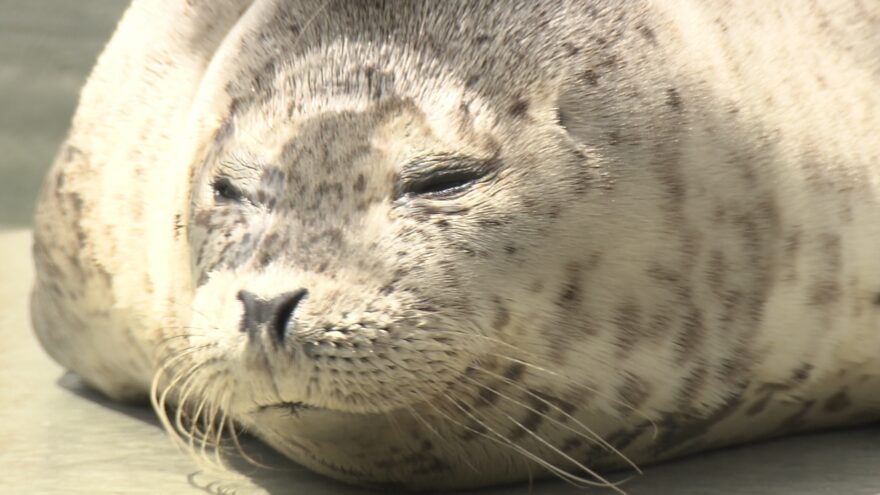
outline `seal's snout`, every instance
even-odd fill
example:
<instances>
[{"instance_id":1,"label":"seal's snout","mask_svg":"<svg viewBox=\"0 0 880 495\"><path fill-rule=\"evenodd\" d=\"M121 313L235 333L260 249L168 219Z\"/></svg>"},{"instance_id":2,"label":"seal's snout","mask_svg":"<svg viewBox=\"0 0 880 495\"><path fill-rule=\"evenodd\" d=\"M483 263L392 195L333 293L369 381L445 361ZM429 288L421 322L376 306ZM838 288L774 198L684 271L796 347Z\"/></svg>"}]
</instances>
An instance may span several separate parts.
<instances>
[{"instance_id":1,"label":"seal's snout","mask_svg":"<svg viewBox=\"0 0 880 495\"><path fill-rule=\"evenodd\" d=\"M305 288L284 293L267 300L245 290L238 291L237 298L243 303L244 311L241 322L240 330L247 333L252 337L256 337L261 330L268 332L275 341L280 342L285 339L288 325L298 305L309 294Z\"/></svg>"}]
</instances>

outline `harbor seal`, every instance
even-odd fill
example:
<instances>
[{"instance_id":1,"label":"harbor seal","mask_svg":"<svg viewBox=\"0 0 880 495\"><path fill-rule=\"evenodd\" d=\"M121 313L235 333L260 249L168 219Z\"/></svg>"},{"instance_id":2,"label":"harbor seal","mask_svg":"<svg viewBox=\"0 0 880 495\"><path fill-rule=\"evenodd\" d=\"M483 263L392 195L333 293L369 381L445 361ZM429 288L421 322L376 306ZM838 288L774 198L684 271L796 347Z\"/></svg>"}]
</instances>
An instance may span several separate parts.
<instances>
[{"instance_id":1,"label":"harbor seal","mask_svg":"<svg viewBox=\"0 0 880 495\"><path fill-rule=\"evenodd\" d=\"M799 2L775 8L761 1L384 2L245 0L135 0L85 86L71 130L40 195L34 236L37 274L31 314L38 337L52 357L113 399L151 400L167 429L184 445L215 447L246 430L301 464L345 482L419 489L468 488L553 474L579 484L608 484L606 473L708 449L802 430L875 421L880 407L880 9L871 1Z\"/></svg>"}]
</instances>

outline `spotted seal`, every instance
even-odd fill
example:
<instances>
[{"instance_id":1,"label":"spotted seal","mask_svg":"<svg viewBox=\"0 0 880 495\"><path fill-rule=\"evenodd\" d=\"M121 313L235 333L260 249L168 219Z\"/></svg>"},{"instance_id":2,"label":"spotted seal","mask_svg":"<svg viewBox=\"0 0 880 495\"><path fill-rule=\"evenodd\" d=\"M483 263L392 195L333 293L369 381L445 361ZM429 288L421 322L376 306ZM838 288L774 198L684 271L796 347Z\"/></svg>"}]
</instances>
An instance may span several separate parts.
<instances>
[{"instance_id":1,"label":"spotted seal","mask_svg":"<svg viewBox=\"0 0 880 495\"><path fill-rule=\"evenodd\" d=\"M136 0L85 86L71 130L40 195L35 232L36 285L31 309L35 331L50 355L104 393L124 401L151 397L162 420L180 441L212 446L244 429L301 464L346 482L415 488L465 488L553 474L578 483L605 483L605 472L789 432L876 420L880 411L880 25L879 5L863 1L798 2L777 8L758 1L369 2L250 0Z\"/></svg>"}]
</instances>

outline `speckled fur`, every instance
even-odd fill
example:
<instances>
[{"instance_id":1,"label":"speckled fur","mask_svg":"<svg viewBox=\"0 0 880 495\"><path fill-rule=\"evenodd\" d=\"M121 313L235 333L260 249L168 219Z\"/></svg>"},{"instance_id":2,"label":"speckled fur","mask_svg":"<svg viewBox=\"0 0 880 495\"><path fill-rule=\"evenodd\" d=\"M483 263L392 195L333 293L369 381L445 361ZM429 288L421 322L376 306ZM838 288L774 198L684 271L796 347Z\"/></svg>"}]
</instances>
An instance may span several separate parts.
<instances>
[{"instance_id":1,"label":"speckled fur","mask_svg":"<svg viewBox=\"0 0 880 495\"><path fill-rule=\"evenodd\" d=\"M143 399L159 369L188 376L188 389L291 458L330 476L350 482L419 488L468 487L518 480L559 469L584 475L577 463L601 471L627 465L595 438L601 437L638 464L799 430L875 420L880 403L880 8L869 1L792 2L774 7L759 1L294 2L266 0L137 0L131 7L84 90L71 132L46 180L38 208L34 251L38 274L32 307L35 331L52 357L113 398ZM478 162L487 175L453 198L435 199L398 193L413 161ZM240 289L267 299L300 288L308 289L282 344L241 332ZM218 176L229 177L249 200L219 202L210 189ZM171 400L187 402L185 386Z\"/></svg>"}]
</instances>

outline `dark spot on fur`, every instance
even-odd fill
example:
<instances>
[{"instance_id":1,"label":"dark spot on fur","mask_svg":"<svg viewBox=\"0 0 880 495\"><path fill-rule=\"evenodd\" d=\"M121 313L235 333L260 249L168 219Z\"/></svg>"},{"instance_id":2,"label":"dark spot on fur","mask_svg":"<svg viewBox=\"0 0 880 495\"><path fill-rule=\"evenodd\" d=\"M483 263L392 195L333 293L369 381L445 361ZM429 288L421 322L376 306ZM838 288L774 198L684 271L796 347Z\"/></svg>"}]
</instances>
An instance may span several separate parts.
<instances>
[{"instance_id":1,"label":"dark spot on fur","mask_svg":"<svg viewBox=\"0 0 880 495\"><path fill-rule=\"evenodd\" d=\"M707 369L703 366L699 366L689 372L679 391L678 400L679 406L684 410L690 408L700 392L706 384L708 376Z\"/></svg>"},{"instance_id":2,"label":"dark spot on fur","mask_svg":"<svg viewBox=\"0 0 880 495\"><path fill-rule=\"evenodd\" d=\"M570 263L567 267L565 275L566 280L562 287L557 304L565 308L573 306L577 306L580 302L582 296L581 277L581 266L577 263Z\"/></svg>"},{"instance_id":3,"label":"dark spot on fur","mask_svg":"<svg viewBox=\"0 0 880 495\"><path fill-rule=\"evenodd\" d=\"M516 246L512 244L509 244L504 247L505 251L508 255L512 255L516 254L517 250Z\"/></svg>"},{"instance_id":4,"label":"dark spot on fur","mask_svg":"<svg viewBox=\"0 0 880 495\"><path fill-rule=\"evenodd\" d=\"M543 280L537 279L530 287L530 291L534 293L538 293L542 292L544 287L544 283Z\"/></svg>"},{"instance_id":5,"label":"dark spot on fur","mask_svg":"<svg viewBox=\"0 0 880 495\"><path fill-rule=\"evenodd\" d=\"M809 291L809 304L812 305L819 306L832 304L840 300L842 293L840 286L835 280L824 280L814 284Z\"/></svg>"},{"instance_id":6,"label":"dark spot on fur","mask_svg":"<svg viewBox=\"0 0 880 495\"><path fill-rule=\"evenodd\" d=\"M477 224L481 227L486 227L488 228L501 226L504 222L502 220L491 218L482 218L477 220Z\"/></svg>"},{"instance_id":7,"label":"dark spot on fur","mask_svg":"<svg viewBox=\"0 0 880 495\"><path fill-rule=\"evenodd\" d=\"M656 37L653 31L650 27L643 25L639 25L637 29L640 34L650 43L656 46Z\"/></svg>"},{"instance_id":8,"label":"dark spot on fur","mask_svg":"<svg viewBox=\"0 0 880 495\"><path fill-rule=\"evenodd\" d=\"M823 406L824 411L831 413L837 413L851 406L852 404L845 388L828 399Z\"/></svg>"},{"instance_id":9,"label":"dark spot on fur","mask_svg":"<svg viewBox=\"0 0 880 495\"><path fill-rule=\"evenodd\" d=\"M650 390L648 384L643 380L629 375L624 378L624 383L618 391L621 400L624 404L625 410L638 409L650 395Z\"/></svg>"},{"instance_id":10,"label":"dark spot on fur","mask_svg":"<svg viewBox=\"0 0 880 495\"><path fill-rule=\"evenodd\" d=\"M228 140L233 134L235 130L234 117L234 113L230 113L217 130L214 136L213 142L215 146L220 146ZM234 105L238 104L239 99L234 99L231 110L234 112Z\"/></svg>"},{"instance_id":11,"label":"dark spot on fur","mask_svg":"<svg viewBox=\"0 0 880 495\"><path fill-rule=\"evenodd\" d=\"M528 111L529 105L527 101L522 99L518 99L509 107L508 112L511 117L520 118L524 117Z\"/></svg>"},{"instance_id":12,"label":"dark spot on fur","mask_svg":"<svg viewBox=\"0 0 880 495\"><path fill-rule=\"evenodd\" d=\"M566 439L561 446L561 450L565 452L569 452L578 448L583 444L583 440L579 437L571 437Z\"/></svg>"},{"instance_id":13,"label":"dark spot on fur","mask_svg":"<svg viewBox=\"0 0 880 495\"><path fill-rule=\"evenodd\" d=\"M573 43L569 42L565 42L562 46L566 51L566 55L570 57L575 55L579 53L580 51L580 47L574 45Z\"/></svg>"},{"instance_id":14,"label":"dark spot on fur","mask_svg":"<svg viewBox=\"0 0 880 495\"><path fill-rule=\"evenodd\" d=\"M376 70L373 66L369 66L365 68L364 73L367 80L367 87L369 96L374 100L380 99L382 95L382 88L381 84L377 84L374 80L376 74Z\"/></svg>"},{"instance_id":15,"label":"dark spot on fur","mask_svg":"<svg viewBox=\"0 0 880 495\"><path fill-rule=\"evenodd\" d=\"M523 437L529 432L535 433L543 422L550 407L547 402L536 398L531 398L528 405L533 409L528 411L524 419L515 428L510 435L510 439L515 441Z\"/></svg>"},{"instance_id":16,"label":"dark spot on fur","mask_svg":"<svg viewBox=\"0 0 880 495\"><path fill-rule=\"evenodd\" d=\"M670 284L674 285L679 283L682 277L678 271L659 265L652 265L647 271L648 276L654 280L662 284Z\"/></svg>"},{"instance_id":17,"label":"dark spot on fur","mask_svg":"<svg viewBox=\"0 0 880 495\"><path fill-rule=\"evenodd\" d=\"M786 432L791 432L803 429L805 423L804 419L815 404L815 400L810 400L805 402L804 402L800 410L786 418L781 425L780 430Z\"/></svg>"},{"instance_id":18,"label":"dark spot on fur","mask_svg":"<svg viewBox=\"0 0 880 495\"><path fill-rule=\"evenodd\" d=\"M178 239L185 226L182 220L182 215L179 213L175 214L174 221L174 238Z\"/></svg>"},{"instance_id":19,"label":"dark spot on fur","mask_svg":"<svg viewBox=\"0 0 880 495\"><path fill-rule=\"evenodd\" d=\"M727 267L723 252L719 250L715 250L711 254L706 271L706 277L712 290L717 294L723 294L725 286L725 279L727 271Z\"/></svg>"},{"instance_id":20,"label":"dark spot on fur","mask_svg":"<svg viewBox=\"0 0 880 495\"><path fill-rule=\"evenodd\" d=\"M420 467L412 470L412 474L417 476L424 475L431 475L440 473L450 471L451 467L449 465L438 458L432 456L432 462L431 462Z\"/></svg>"},{"instance_id":21,"label":"dark spot on fur","mask_svg":"<svg viewBox=\"0 0 880 495\"><path fill-rule=\"evenodd\" d=\"M478 34L480 35L476 36L475 40L478 44L482 44L492 40L492 36L491 36L487 34Z\"/></svg>"},{"instance_id":22,"label":"dark spot on fur","mask_svg":"<svg viewBox=\"0 0 880 495\"><path fill-rule=\"evenodd\" d=\"M702 312L696 308L691 308L690 312L684 318L681 331L676 341L680 350L681 361L686 361L693 357L697 349L705 337L706 329L704 324Z\"/></svg>"},{"instance_id":23,"label":"dark spot on fur","mask_svg":"<svg viewBox=\"0 0 880 495\"><path fill-rule=\"evenodd\" d=\"M357 177L352 187L355 192L362 193L366 190L366 181L365 177L361 172Z\"/></svg>"},{"instance_id":24,"label":"dark spot on fur","mask_svg":"<svg viewBox=\"0 0 880 495\"><path fill-rule=\"evenodd\" d=\"M607 440L609 444L620 450L626 449L630 445L644 433L649 428L651 428L650 423L646 424L644 423L637 427L632 429L624 429L616 431L608 436Z\"/></svg>"},{"instance_id":25,"label":"dark spot on fur","mask_svg":"<svg viewBox=\"0 0 880 495\"><path fill-rule=\"evenodd\" d=\"M621 141L621 135L619 130L615 129L608 133L608 143L610 146L614 146L618 145Z\"/></svg>"},{"instance_id":26,"label":"dark spot on fur","mask_svg":"<svg viewBox=\"0 0 880 495\"><path fill-rule=\"evenodd\" d=\"M593 69L586 69L582 74L581 78L589 85L594 87L598 85L599 77Z\"/></svg>"},{"instance_id":27,"label":"dark spot on fur","mask_svg":"<svg viewBox=\"0 0 880 495\"><path fill-rule=\"evenodd\" d=\"M747 409L746 414L749 416L754 416L759 414L765 410L772 396L773 395L768 393L763 395L760 399L753 404Z\"/></svg>"},{"instance_id":28,"label":"dark spot on fur","mask_svg":"<svg viewBox=\"0 0 880 495\"><path fill-rule=\"evenodd\" d=\"M629 302L618 307L614 315L613 322L617 328L618 334L617 344L618 346L618 351L622 354L629 352L640 337L642 333L641 324L641 310L639 306L633 302Z\"/></svg>"},{"instance_id":29,"label":"dark spot on fur","mask_svg":"<svg viewBox=\"0 0 880 495\"><path fill-rule=\"evenodd\" d=\"M677 89L673 88L669 88L667 91L667 105L676 111L680 111L682 108L682 101Z\"/></svg>"},{"instance_id":30,"label":"dark spot on fur","mask_svg":"<svg viewBox=\"0 0 880 495\"><path fill-rule=\"evenodd\" d=\"M494 300L496 311L495 317L492 325L495 330L500 331L509 324L510 320L510 316L509 312L502 301L497 296Z\"/></svg>"},{"instance_id":31,"label":"dark spot on fur","mask_svg":"<svg viewBox=\"0 0 880 495\"><path fill-rule=\"evenodd\" d=\"M657 440L655 450L657 454L679 449L684 446L690 441L696 440L703 436L716 424L722 421L735 412L740 407L740 399L736 395L707 417L700 417L689 414L673 413L661 422L661 433Z\"/></svg>"},{"instance_id":32,"label":"dark spot on fur","mask_svg":"<svg viewBox=\"0 0 880 495\"><path fill-rule=\"evenodd\" d=\"M493 388L488 386L483 386L480 391L478 395L478 403L477 405L481 407L494 405L498 400L500 398L499 394L495 392Z\"/></svg>"},{"instance_id":33,"label":"dark spot on fur","mask_svg":"<svg viewBox=\"0 0 880 495\"><path fill-rule=\"evenodd\" d=\"M71 144L68 144L64 146L63 156L63 160L67 162L77 159L83 154L81 149Z\"/></svg>"},{"instance_id":34,"label":"dark spot on fur","mask_svg":"<svg viewBox=\"0 0 880 495\"><path fill-rule=\"evenodd\" d=\"M872 301L873 305L878 306L880 306L880 292L879 292L875 294Z\"/></svg>"},{"instance_id":35,"label":"dark spot on fur","mask_svg":"<svg viewBox=\"0 0 880 495\"><path fill-rule=\"evenodd\" d=\"M813 368L812 364L807 363L793 372L792 379L794 385L798 385L803 383L807 381L811 373Z\"/></svg>"},{"instance_id":36,"label":"dark spot on fur","mask_svg":"<svg viewBox=\"0 0 880 495\"><path fill-rule=\"evenodd\" d=\"M507 379L513 382L518 382L522 377L525 373L526 368L524 364L520 363L511 364L504 372L503 376Z\"/></svg>"},{"instance_id":37,"label":"dark spot on fur","mask_svg":"<svg viewBox=\"0 0 880 495\"><path fill-rule=\"evenodd\" d=\"M471 441L486 435L487 431L485 426L475 422L471 420L468 424L464 426L465 430L458 436L464 441Z\"/></svg>"}]
</instances>

